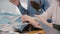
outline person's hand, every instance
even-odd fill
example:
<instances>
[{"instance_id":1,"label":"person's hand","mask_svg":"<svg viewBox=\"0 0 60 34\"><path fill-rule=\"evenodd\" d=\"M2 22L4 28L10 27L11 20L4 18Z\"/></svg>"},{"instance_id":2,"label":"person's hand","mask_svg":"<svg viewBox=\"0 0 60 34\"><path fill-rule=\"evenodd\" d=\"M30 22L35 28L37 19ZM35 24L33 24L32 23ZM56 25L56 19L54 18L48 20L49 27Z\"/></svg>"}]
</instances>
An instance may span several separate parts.
<instances>
[{"instance_id":1,"label":"person's hand","mask_svg":"<svg viewBox=\"0 0 60 34\"><path fill-rule=\"evenodd\" d=\"M41 28L41 27L37 21L32 17L27 15L23 15L21 18L23 22L26 22L27 21L35 27L40 28Z\"/></svg>"},{"instance_id":2,"label":"person's hand","mask_svg":"<svg viewBox=\"0 0 60 34\"><path fill-rule=\"evenodd\" d=\"M35 15L35 17L40 18L40 15Z\"/></svg>"},{"instance_id":3,"label":"person's hand","mask_svg":"<svg viewBox=\"0 0 60 34\"><path fill-rule=\"evenodd\" d=\"M29 21L28 22L30 23L35 22L35 19L30 16L26 15L23 15L21 18L23 22Z\"/></svg>"},{"instance_id":4,"label":"person's hand","mask_svg":"<svg viewBox=\"0 0 60 34\"><path fill-rule=\"evenodd\" d=\"M38 20L43 22L41 23L43 23L49 26L49 27L53 27L53 25L47 22L47 20L43 18L39 15L34 15L38 18Z\"/></svg>"}]
</instances>

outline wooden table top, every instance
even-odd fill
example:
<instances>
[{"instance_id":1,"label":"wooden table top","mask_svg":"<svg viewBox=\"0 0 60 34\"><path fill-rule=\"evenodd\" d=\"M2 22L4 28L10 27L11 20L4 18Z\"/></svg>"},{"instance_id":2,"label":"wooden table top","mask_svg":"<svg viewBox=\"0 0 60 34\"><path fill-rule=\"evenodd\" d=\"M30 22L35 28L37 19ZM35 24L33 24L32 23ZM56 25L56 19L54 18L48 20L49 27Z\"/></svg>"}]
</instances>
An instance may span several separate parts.
<instances>
[{"instance_id":1,"label":"wooden table top","mask_svg":"<svg viewBox=\"0 0 60 34\"><path fill-rule=\"evenodd\" d=\"M36 31L35 29L35 31L27 32L27 34L45 34L45 31L43 30Z\"/></svg>"}]
</instances>

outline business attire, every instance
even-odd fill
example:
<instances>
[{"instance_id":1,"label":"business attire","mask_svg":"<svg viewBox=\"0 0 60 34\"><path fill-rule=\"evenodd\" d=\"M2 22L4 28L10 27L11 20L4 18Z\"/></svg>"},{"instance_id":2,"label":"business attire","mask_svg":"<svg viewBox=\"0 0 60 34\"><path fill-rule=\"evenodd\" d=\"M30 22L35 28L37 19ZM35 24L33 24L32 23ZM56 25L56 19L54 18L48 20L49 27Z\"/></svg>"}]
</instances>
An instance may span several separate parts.
<instances>
[{"instance_id":1,"label":"business attire","mask_svg":"<svg viewBox=\"0 0 60 34\"><path fill-rule=\"evenodd\" d=\"M40 2L41 1L40 7L44 9L44 11L48 9L50 5L50 3L46 0L35 0L33 1Z\"/></svg>"},{"instance_id":2,"label":"business attire","mask_svg":"<svg viewBox=\"0 0 60 34\"><path fill-rule=\"evenodd\" d=\"M40 16L45 19L48 20L46 19L52 18L52 22L53 28L45 27L46 28L43 27L46 31L48 34L59 34L60 32L60 20L59 22L60 18L59 20L60 16L60 12L59 8L60 10L59 3L56 1L58 0L54 0L50 7L48 8L46 12L45 12L41 15ZM40 22L40 24L41 24L41 23ZM53 29L54 28L56 29Z\"/></svg>"},{"instance_id":3,"label":"business attire","mask_svg":"<svg viewBox=\"0 0 60 34\"><path fill-rule=\"evenodd\" d=\"M53 3L54 0L46 0L50 3L49 4Z\"/></svg>"},{"instance_id":4,"label":"business attire","mask_svg":"<svg viewBox=\"0 0 60 34\"><path fill-rule=\"evenodd\" d=\"M46 10L47 11L40 15L40 17L41 17L47 20L47 19L51 18L52 19L52 23L53 27L50 27L38 20L43 29L45 30L46 34L60 34L60 17L59 19L60 15L60 9L59 11L60 8L58 3L57 0L54 0L50 7Z\"/></svg>"},{"instance_id":5,"label":"business attire","mask_svg":"<svg viewBox=\"0 0 60 34\"><path fill-rule=\"evenodd\" d=\"M44 0L41 0L42 4L38 6L43 9L41 11L37 11L37 10L33 8L30 2L30 0L28 0L28 5L27 9L29 12L30 16L34 16L36 14L40 15L41 14L45 11L43 10L45 10L49 7L46 6L49 6L45 3L48 3L49 5L48 1ZM39 0L32 0L35 1L37 3L41 1Z\"/></svg>"},{"instance_id":6,"label":"business attire","mask_svg":"<svg viewBox=\"0 0 60 34\"><path fill-rule=\"evenodd\" d=\"M30 3L30 0L26 0L26 1L25 0L20 0L20 3L21 3L18 7L23 16L25 14L29 15L29 16L34 16L34 14L42 14L44 11L41 11L41 12L40 11L37 11L32 7ZM18 28L15 29L19 29L20 31L23 30L24 27L26 27L28 24L26 24L23 27L20 27L20 25L18 26ZM16 20L16 22L21 22L21 18L20 17ZM42 5L44 5L44 1L42 1L43 2ZM39 1L33 0L37 2L39 2L40 0ZM27 7L25 7L25 3ZM23 1L25 1L24 4ZM44 7L44 6L41 6ZM21 29L20 29L21 28Z\"/></svg>"},{"instance_id":7,"label":"business attire","mask_svg":"<svg viewBox=\"0 0 60 34\"><path fill-rule=\"evenodd\" d=\"M22 0L20 0L21 5L18 6L18 7L20 11L23 15L26 14L32 16L34 16L34 14L41 14L45 11L44 10L40 11L38 11L31 6L30 1L31 0L27 0L26 1L27 2L21 3L26 0L24 0L22 2ZM25 6L23 5L24 3L27 4L27 7L23 7ZM36 0L33 1L35 1L37 2L41 0L36 1ZM43 3L41 4L43 5L45 3ZM45 1L41 1L43 2ZM43 6L43 7L44 7L45 6ZM27 9L26 10L26 8L27 8Z\"/></svg>"},{"instance_id":8,"label":"business attire","mask_svg":"<svg viewBox=\"0 0 60 34\"><path fill-rule=\"evenodd\" d=\"M37 11L31 6L31 4L29 4L31 2L28 0L28 3L27 4L28 6L27 6L27 10L26 7L24 7L24 5L23 5L25 2L22 4L22 1L20 1L21 3L18 7L23 16L25 14L29 15L29 16L34 16L34 13L36 14L36 13L38 14ZM23 30L28 24L24 24L23 26L20 27L20 25L14 27L19 30L21 33ZM20 17L16 20L16 22L21 22L21 18ZM30 11L32 11L32 13ZM19 23L22 24L22 23ZM23 6L22 5L23 5ZM28 8L29 8L29 9ZM31 10L30 10L31 9ZM39 13L40 14L40 13Z\"/></svg>"},{"instance_id":9,"label":"business attire","mask_svg":"<svg viewBox=\"0 0 60 34\"><path fill-rule=\"evenodd\" d=\"M20 5L18 7L20 11L22 14L22 15L26 14L29 15L29 11Z\"/></svg>"},{"instance_id":10,"label":"business attire","mask_svg":"<svg viewBox=\"0 0 60 34\"><path fill-rule=\"evenodd\" d=\"M53 24L56 24L60 25L59 20L59 8L60 10L58 3L59 2L54 1L56 2L53 2L49 8L48 8L46 12L44 12L41 16L45 19L51 18L52 16ZM56 21L56 23L54 22ZM56 19L57 19L58 20L56 20Z\"/></svg>"},{"instance_id":11,"label":"business attire","mask_svg":"<svg viewBox=\"0 0 60 34\"><path fill-rule=\"evenodd\" d=\"M31 0L20 0L20 4L21 4L18 8L22 11L20 12L23 13L23 11L26 15L25 11L26 12L29 14L27 15L34 16L34 14L39 14L37 15L42 14L46 9L47 11L47 9L49 6L49 2L46 0L41 0L42 4L39 4L39 7L43 9L40 11L38 10L37 12L36 8L35 10L31 4ZM39 0L32 0L37 3L41 1ZM24 10L21 10L22 8ZM25 2L24 3L24 1L25 1ZM20 9L20 8L21 8L21 9Z\"/></svg>"},{"instance_id":12,"label":"business attire","mask_svg":"<svg viewBox=\"0 0 60 34\"><path fill-rule=\"evenodd\" d=\"M45 9L48 9L53 2L55 0L46 0L45 3L45 7L46 5ZM49 2L46 2L47 1Z\"/></svg>"}]
</instances>

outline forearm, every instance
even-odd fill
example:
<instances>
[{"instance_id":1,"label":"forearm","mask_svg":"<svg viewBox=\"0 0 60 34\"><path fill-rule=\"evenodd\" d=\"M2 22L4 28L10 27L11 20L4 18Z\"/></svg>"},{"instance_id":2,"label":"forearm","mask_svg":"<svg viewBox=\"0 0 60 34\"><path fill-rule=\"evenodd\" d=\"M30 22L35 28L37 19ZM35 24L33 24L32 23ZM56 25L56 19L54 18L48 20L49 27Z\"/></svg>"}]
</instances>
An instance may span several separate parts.
<instances>
[{"instance_id":1,"label":"forearm","mask_svg":"<svg viewBox=\"0 0 60 34\"><path fill-rule=\"evenodd\" d=\"M31 23L33 24L32 25L37 28L42 28L40 24L36 21L35 21Z\"/></svg>"},{"instance_id":2,"label":"forearm","mask_svg":"<svg viewBox=\"0 0 60 34\"><path fill-rule=\"evenodd\" d=\"M39 22L36 20L38 18L32 17L32 18L36 19L31 21L33 22L31 22L33 26L38 28L42 28Z\"/></svg>"},{"instance_id":3,"label":"forearm","mask_svg":"<svg viewBox=\"0 0 60 34\"><path fill-rule=\"evenodd\" d=\"M38 17L39 19L38 20L43 22L45 24L49 26L49 27L53 27L52 24L48 23L47 20L43 19L42 17Z\"/></svg>"}]
</instances>

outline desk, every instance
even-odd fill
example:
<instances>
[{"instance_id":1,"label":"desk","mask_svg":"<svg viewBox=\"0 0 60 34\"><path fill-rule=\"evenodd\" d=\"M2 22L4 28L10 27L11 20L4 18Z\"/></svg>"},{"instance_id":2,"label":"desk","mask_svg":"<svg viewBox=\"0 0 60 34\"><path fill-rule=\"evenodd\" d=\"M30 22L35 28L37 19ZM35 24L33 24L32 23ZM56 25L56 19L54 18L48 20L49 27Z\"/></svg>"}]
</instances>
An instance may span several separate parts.
<instances>
[{"instance_id":1,"label":"desk","mask_svg":"<svg viewBox=\"0 0 60 34\"><path fill-rule=\"evenodd\" d=\"M45 34L45 31L43 30L38 30L40 31L35 31L27 32L27 34Z\"/></svg>"},{"instance_id":2,"label":"desk","mask_svg":"<svg viewBox=\"0 0 60 34\"><path fill-rule=\"evenodd\" d=\"M42 29L35 29L33 30L29 31L25 31L24 30L25 34L45 34L45 31ZM27 26L29 27L30 26L32 25ZM22 32L21 34L23 34ZM30 27L30 28L31 28L32 27ZM27 29L28 29L28 28L27 27Z\"/></svg>"}]
</instances>

